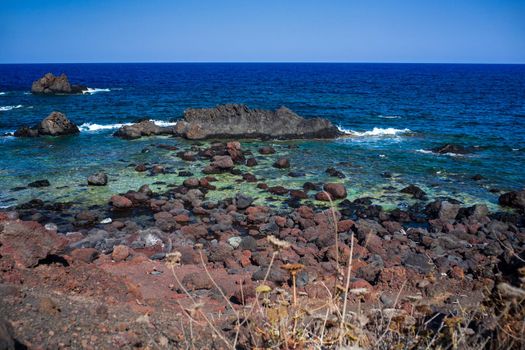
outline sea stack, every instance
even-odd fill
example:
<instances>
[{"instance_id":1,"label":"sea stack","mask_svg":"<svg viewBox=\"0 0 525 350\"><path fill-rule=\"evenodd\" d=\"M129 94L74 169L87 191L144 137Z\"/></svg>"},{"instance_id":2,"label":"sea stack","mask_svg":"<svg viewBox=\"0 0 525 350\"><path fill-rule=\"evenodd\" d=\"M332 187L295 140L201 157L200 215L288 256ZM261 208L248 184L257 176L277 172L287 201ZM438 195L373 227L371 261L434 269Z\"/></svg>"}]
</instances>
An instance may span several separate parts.
<instances>
[{"instance_id":1,"label":"sea stack","mask_svg":"<svg viewBox=\"0 0 525 350\"><path fill-rule=\"evenodd\" d=\"M80 132L76 124L70 121L63 113L54 111L43 120L37 125L33 127L24 126L15 131L14 136L19 137L37 137L43 135L53 136L57 136L77 134Z\"/></svg>"},{"instance_id":2,"label":"sea stack","mask_svg":"<svg viewBox=\"0 0 525 350\"><path fill-rule=\"evenodd\" d=\"M39 79L33 82L31 90L32 94L42 94L46 95L63 94L82 94L87 88L86 86L78 85L71 85L68 78L65 74L61 74L60 76L56 76L51 73L48 73Z\"/></svg>"}]
</instances>

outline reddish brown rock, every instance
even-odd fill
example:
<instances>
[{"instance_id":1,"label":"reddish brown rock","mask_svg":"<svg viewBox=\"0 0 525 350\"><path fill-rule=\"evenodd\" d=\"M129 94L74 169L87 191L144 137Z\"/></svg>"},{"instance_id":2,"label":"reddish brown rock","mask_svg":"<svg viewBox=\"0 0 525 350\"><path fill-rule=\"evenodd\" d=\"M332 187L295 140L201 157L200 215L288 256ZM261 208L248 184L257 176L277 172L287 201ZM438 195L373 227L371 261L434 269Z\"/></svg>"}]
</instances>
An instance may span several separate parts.
<instances>
[{"instance_id":1,"label":"reddish brown rock","mask_svg":"<svg viewBox=\"0 0 525 350\"><path fill-rule=\"evenodd\" d=\"M241 147L240 143L236 141L232 141L227 143L226 147L228 154L229 154L233 161L239 161L243 159L244 159L241 149Z\"/></svg>"},{"instance_id":2,"label":"reddish brown rock","mask_svg":"<svg viewBox=\"0 0 525 350\"><path fill-rule=\"evenodd\" d=\"M17 264L24 267L32 267L37 265L39 261L51 255L60 254L67 243L65 239L59 236L56 232L47 230L38 223L31 221L24 222L22 221L4 221L0 227L0 255L11 255Z\"/></svg>"},{"instance_id":3,"label":"reddish brown rock","mask_svg":"<svg viewBox=\"0 0 525 350\"><path fill-rule=\"evenodd\" d=\"M330 201L330 199L331 199L329 194L325 192L319 192L315 195L315 199L319 201Z\"/></svg>"},{"instance_id":4,"label":"reddish brown rock","mask_svg":"<svg viewBox=\"0 0 525 350\"><path fill-rule=\"evenodd\" d=\"M200 183L200 182L198 179L194 178L189 178L185 180L184 179L183 185L186 187L191 188L195 188L199 187Z\"/></svg>"},{"instance_id":5,"label":"reddish brown rock","mask_svg":"<svg viewBox=\"0 0 525 350\"><path fill-rule=\"evenodd\" d=\"M290 167L290 161L286 158L279 158L273 165L273 167L281 169L288 168Z\"/></svg>"},{"instance_id":6,"label":"reddish brown rock","mask_svg":"<svg viewBox=\"0 0 525 350\"><path fill-rule=\"evenodd\" d=\"M264 155L273 154L276 152L274 148L270 146L264 146L259 149L259 153Z\"/></svg>"},{"instance_id":7,"label":"reddish brown rock","mask_svg":"<svg viewBox=\"0 0 525 350\"><path fill-rule=\"evenodd\" d=\"M308 198L307 194L303 191L299 190L292 190L290 191L290 195L292 198L301 199L306 199Z\"/></svg>"},{"instance_id":8,"label":"reddish brown rock","mask_svg":"<svg viewBox=\"0 0 525 350\"><path fill-rule=\"evenodd\" d=\"M186 223L190 222L190 217L186 214L179 214L174 217L174 220L178 223Z\"/></svg>"},{"instance_id":9,"label":"reddish brown rock","mask_svg":"<svg viewBox=\"0 0 525 350\"><path fill-rule=\"evenodd\" d=\"M111 202L114 208L119 209L128 209L133 207L133 204L131 200L123 196L117 195L115 195L111 197Z\"/></svg>"},{"instance_id":10,"label":"reddish brown rock","mask_svg":"<svg viewBox=\"0 0 525 350\"><path fill-rule=\"evenodd\" d=\"M233 168L234 167L234 163L231 157L229 156L217 156L213 157L212 167L223 170L228 170Z\"/></svg>"},{"instance_id":11,"label":"reddish brown rock","mask_svg":"<svg viewBox=\"0 0 525 350\"><path fill-rule=\"evenodd\" d=\"M118 245L113 248L112 257L113 260L118 262L127 259L130 254L130 250L127 246L123 245Z\"/></svg>"},{"instance_id":12,"label":"reddish brown rock","mask_svg":"<svg viewBox=\"0 0 525 350\"><path fill-rule=\"evenodd\" d=\"M256 159L254 158L251 158L247 159L246 165L250 167L256 166L258 163Z\"/></svg>"},{"instance_id":13,"label":"reddish brown rock","mask_svg":"<svg viewBox=\"0 0 525 350\"><path fill-rule=\"evenodd\" d=\"M142 164L140 164L135 167L135 171L140 172L145 172L147 169L146 165Z\"/></svg>"},{"instance_id":14,"label":"reddish brown rock","mask_svg":"<svg viewBox=\"0 0 525 350\"><path fill-rule=\"evenodd\" d=\"M269 192L276 195L284 195L290 192L289 191L289 190L282 186L276 186L268 188L268 192Z\"/></svg>"},{"instance_id":15,"label":"reddish brown rock","mask_svg":"<svg viewBox=\"0 0 525 350\"><path fill-rule=\"evenodd\" d=\"M347 232L351 230L351 229L355 224L356 223L352 220L348 220L350 219L346 220L342 220L338 222L338 231L339 233L343 232Z\"/></svg>"},{"instance_id":16,"label":"reddish brown rock","mask_svg":"<svg viewBox=\"0 0 525 350\"><path fill-rule=\"evenodd\" d=\"M201 223L186 226L181 227L181 233L185 236L193 237L194 239L205 238L208 234L208 230L207 225Z\"/></svg>"},{"instance_id":17,"label":"reddish brown rock","mask_svg":"<svg viewBox=\"0 0 525 350\"><path fill-rule=\"evenodd\" d=\"M346 188L345 188L343 184L335 183L326 183L323 188L327 192L331 195L333 199L342 199L346 198L347 194Z\"/></svg>"},{"instance_id":18,"label":"reddish brown rock","mask_svg":"<svg viewBox=\"0 0 525 350\"><path fill-rule=\"evenodd\" d=\"M78 248L80 249L76 249L71 252L71 257L72 257L74 261L88 263L94 262L93 261L99 256L99 252L94 248Z\"/></svg>"}]
</instances>

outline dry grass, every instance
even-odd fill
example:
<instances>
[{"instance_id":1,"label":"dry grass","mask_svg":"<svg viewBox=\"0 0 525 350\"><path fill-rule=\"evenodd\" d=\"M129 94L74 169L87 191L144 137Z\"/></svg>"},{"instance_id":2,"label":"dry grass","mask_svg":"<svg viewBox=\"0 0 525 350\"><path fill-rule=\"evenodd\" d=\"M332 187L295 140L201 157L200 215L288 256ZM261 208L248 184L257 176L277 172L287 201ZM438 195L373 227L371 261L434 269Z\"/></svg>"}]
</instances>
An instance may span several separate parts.
<instances>
[{"instance_id":1,"label":"dry grass","mask_svg":"<svg viewBox=\"0 0 525 350\"><path fill-rule=\"evenodd\" d=\"M274 249L264 280L259 285L251 302L243 306L233 305L209 273L200 250L201 262L207 276L220 293L229 309L228 313L216 319L202 309L202 305L185 289L176 273L176 263L167 262L178 285L194 306L186 313L188 324L184 346L189 349L196 348L196 344L210 343L207 348L242 349L353 349L491 349L525 349L525 301L523 288L498 288L487 294L484 301L476 308L467 310L458 305L456 310L449 314L436 313L410 314L397 307L406 282L404 281L391 308L362 309L360 304L370 291L363 289L350 289L352 274L354 239L353 234L350 239L350 255L344 266L339 260L339 245L336 253L337 269L336 281L343 281L342 285L337 282L334 290L324 286L329 297L322 301L309 299L305 294L297 294L296 273L303 267L298 264L286 267L290 274L292 292L278 288L272 290L267 284L268 277L276 259L283 250L291 248L289 243L271 236L267 239ZM331 202L330 215L333 221L336 244L339 240L334 206ZM521 270L521 279L525 283L525 270ZM202 339L204 334L212 334L211 339Z\"/></svg>"}]
</instances>

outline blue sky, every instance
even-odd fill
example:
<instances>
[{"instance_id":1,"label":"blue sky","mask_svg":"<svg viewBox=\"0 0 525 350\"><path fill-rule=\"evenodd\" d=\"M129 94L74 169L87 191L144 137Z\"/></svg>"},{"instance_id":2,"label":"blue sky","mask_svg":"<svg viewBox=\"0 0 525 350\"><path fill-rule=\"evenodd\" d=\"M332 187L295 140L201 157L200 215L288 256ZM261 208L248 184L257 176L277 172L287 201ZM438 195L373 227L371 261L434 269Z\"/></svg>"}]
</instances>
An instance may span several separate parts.
<instances>
[{"instance_id":1,"label":"blue sky","mask_svg":"<svg viewBox=\"0 0 525 350\"><path fill-rule=\"evenodd\" d=\"M0 63L59 62L245 62L285 61L328 62L449 62L472 63L525 63L525 0L396 0L300 0L225 0L219 1L201 0L0 0Z\"/></svg>"}]
</instances>

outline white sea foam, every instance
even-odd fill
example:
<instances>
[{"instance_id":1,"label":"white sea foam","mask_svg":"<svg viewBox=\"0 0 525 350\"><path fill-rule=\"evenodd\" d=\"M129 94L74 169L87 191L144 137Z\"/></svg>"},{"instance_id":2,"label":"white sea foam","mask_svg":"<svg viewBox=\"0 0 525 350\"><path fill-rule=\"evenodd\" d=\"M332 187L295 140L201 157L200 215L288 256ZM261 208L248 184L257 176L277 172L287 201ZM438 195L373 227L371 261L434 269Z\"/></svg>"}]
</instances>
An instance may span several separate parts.
<instances>
[{"instance_id":1,"label":"white sea foam","mask_svg":"<svg viewBox=\"0 0 525 350\"><path fill-rule=\"evenodd\" d=\"M24 107L21 105L16 105L14 106L0 106L0 111L9 111L13 109L16 109Z\"/></svg>"},{"instance_id":2,"label":"white sea foam","mask_svg":"<svg viewBox=\"0 0 525 350\"><path fill-rule=\"evenodd\" d=\"M94 94L100 92L108 92L112 91L108 88L89 88L88 86L87 90L83 90L82 93L85 94Z\"/></svg>"},{"instance_id":3,"label":"white sea foam","mask_svg":"<svg viewBox=\"0 0 525 350\"><path fill-rule=\"evenodd\" d=\"M79 126L80 131L85 132L96 132L106 130L118 129L119 128L125 126L133 125L133 123L123 123L107 124L85 123ZM176 122L170 122L159 120L151 120L157 125L163 127L173 126L176 125Z\"/></svg>"},{"instance_id":4,"label":"white sea foam","mask_svg":"<svg viewBox=\"0 0 525 350\"><path fill-rule=\"evenodd\" d=\"M360 132L358 131L350 130L339 127L339 130L347 134L360 137L377 137L392 136L396 136L400 134L405 134L413 132L407 128L403 129L387 128L380 128L374 127L372 130Z\"/></svg>"},{"instance_id":5,"label":"white sea foam","mask_svg":"<svg viewBox=\"0 0 525 350\"><path fill-rule=\"evenodd\" d=\"M427 154L432 154L438 156L442 155L456 157L463 157L466 155L462 154L454 153L450 152L446 153L437 153L430 150L420 149L419 149L415 151L420 153Z\"/></svg>"},{"instance_id":6,"label":"white sea foam","mask_svg":"<svg viewBox=\"0 0 525 350\"><path fill-rule=\"evenodd\" d=\"M422 149L418 149L417 152L425 154L433 154L435 153L429 150Z\"/></svg>"},{"instance_id":7,"label":"white sea foam","mask_svg":"<svg viewBox=\"0 0 525 350\"><path fill-rule=\"evenodd\" d=\"M398 115L380 115L377 117L384 119L399 119L402 117Z\"/></svg>"},{"instance_id":8,"label":"white sea foam","mask_svg":"<svg viewBox=\"0 0 525 350\"><path fill-rule=\"evenodd\" d=\"M95 132L104 130L108 130L120 128L120 127L128 125L132 125L132 123L123 123L109 124L101 125L103 124L89 123L85 123L79 126L80 131L89 132Z\"/></svg>"},{"instance_id":9,"label":"white sea foam","mask_svg":"<svg viewBox=\"0 0 525 350\"><path fill-rule=\"evenodd\" d=\"M174 126L178 123L177 122L173 122L158 120L150 120L152 121L158 126L165 127Z\"/></svg>"}]
</instances>

